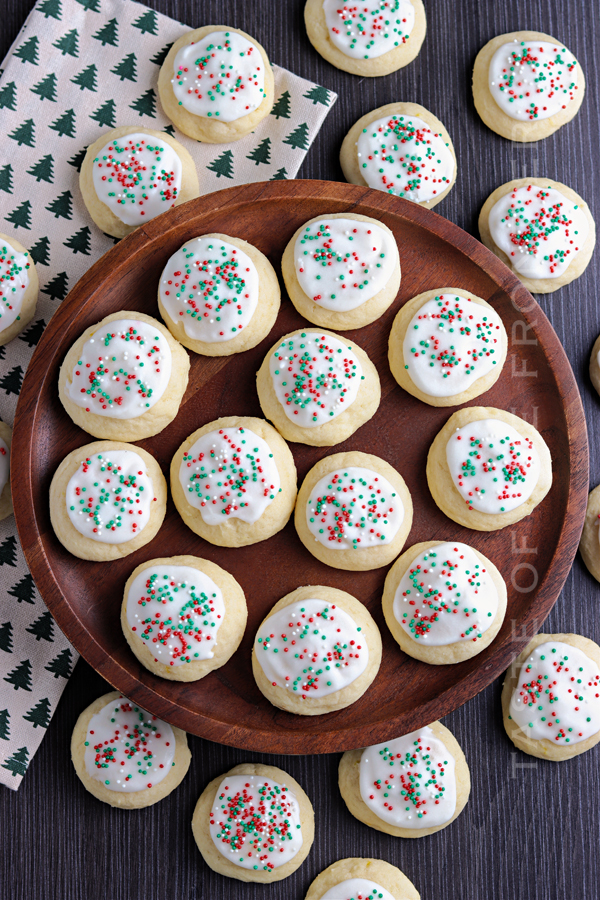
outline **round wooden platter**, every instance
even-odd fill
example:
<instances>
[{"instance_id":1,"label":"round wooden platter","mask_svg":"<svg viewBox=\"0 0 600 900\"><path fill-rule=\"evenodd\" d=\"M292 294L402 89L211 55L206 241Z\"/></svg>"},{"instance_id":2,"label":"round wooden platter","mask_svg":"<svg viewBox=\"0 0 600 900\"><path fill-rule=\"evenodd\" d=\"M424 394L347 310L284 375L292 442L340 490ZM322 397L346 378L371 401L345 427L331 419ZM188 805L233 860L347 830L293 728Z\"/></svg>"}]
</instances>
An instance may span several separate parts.
<instances>
[{"instance_id":1,"label":"round wooden platter","mask_svg":"<svg viewBox=\"0 0 600 900\"><path fill-rule=\"evenodd\" d=\"M45 602L72 644L107 681L141 706L189 732L230 745L258 751L286 753L324 753L369 745L421 727L457 708L496 678L536 633L559 595L577 548L586 508L588 473L586 426L578 390L564 350L543 312L517 278L479 242L437 214L384 193L352 185L302 180L238 186L188 202L141 227L94 264L54 314L29 365L17 409L12 450L12 488L18 529L26 559ZM404 655L390 635L380 608L386 569L363 572L338 571L317 561L298 540L292 520L279 535L251 547L217 548L194 535L182 522L170 500L162 529L150 544L119 562L90 563L71 556L57 540L50 525L48 495L52 475L64 455L93 439L73 424L57 399L58 369L69 347L89 325L120 309L139 310L157 317L157 284L167 259L183 242L203 233L220 232L248 240L267 255L279 273L284 246L302 223L320 214L357 212L384 222L394 233L400 249L403 279L397 300L379 321L347 335L365 349L380 373L383 397L377 415L343 444L321 449L291 443L300 483L310 468L326 454L355 449L375 453L399 469L414 499L414 523L406 546L429 539L460 540L475 546L495 563L508 583L508 611L500 634L482 654L455 666L429 666ZM431 408L404 392L392 378L387 361L387 341L393 319L402 303L421 292L443 286L459 286L488 300L503 318L509 338L508 358L498 384L471 404L504 408L536 424L551 449L554 473L552 491L530 517L500 532L482 533L462 528L444 516L432 500L425 478L426 455L433 439L454 409ZM383 659L379 674L366 694L348 709L318 717L293 716L270 705L256 687L251 670L251 647L256 628L277 599L303 584L325 584L349 591L369 607L383 635ZM187 553L211 559L232 573L245 590L249 609L247 631L239 649L225 666L197 683L164 681L143 668L128 648L118 621L123 588L131 571L144 560ZM168 479L170 460L182 441L202 424L226 415L262 416L254 378L267 350L283 334L306 325L283 292L281 311L272 332L258 347L239 355L215 359L192 355L189 385L178 416L164 432L139 444L156 457Z\"/></svg>"}]
</instances>

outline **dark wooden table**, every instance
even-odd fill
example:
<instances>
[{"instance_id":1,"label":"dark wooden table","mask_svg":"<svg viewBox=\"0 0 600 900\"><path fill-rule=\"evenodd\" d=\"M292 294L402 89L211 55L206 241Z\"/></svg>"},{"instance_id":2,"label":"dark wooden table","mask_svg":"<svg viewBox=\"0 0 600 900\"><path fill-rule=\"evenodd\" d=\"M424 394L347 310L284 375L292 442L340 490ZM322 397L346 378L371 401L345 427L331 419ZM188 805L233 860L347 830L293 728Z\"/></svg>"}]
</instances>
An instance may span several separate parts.
<instances>
[{"instance_id":1,"label":"dark wooden table","mask_svg":"<svg viewBox=\"0 0 600 900\"><path fill-rule=\"evenodd\" d=\"M78 663L47 734L17 794L0 787L0 899L10 900L301 900L315 875L337 859L349 856L377 856L400 866L421 892L422 900L597 900L600 896L600 749L562 764L545 763L516 752L502 729L499 681L444 720L464 748L471 769L473 794L464 812L451 827L435 835L411 841L393 839L359 824L348 812L337 790L338 756L283 757L251 754L191 737L192 767L181 788L157 806L137 812L116 811L96 801L79 783L69 759L70 734L80 710L109 687L83 660ZM310 46L303 27L303 0L148 0L148 5L194 27L210 23L235 25L258 38L274 61L337 92L339 97L298 177L344 180L337 157L341 141L352 123L369 110L396 100L419 102L442 119L453 139L459 165L457 185L436 210L476 236L478 211L492 189L513 178L539 174L568 184L585 198L600 222L600 110L598 67L600 63L600 6L596 0L567 4L562 0L426 0L429 32L419 58L406 69L381 79L359 79L329 66ZM214 874L204 863L193 842L190 823L195 801L208 781L237 763L254 759L286 768L305 788L316 808L316 841L307 862L290 879L271 886L246 885ZM472 64L480 47L497 34L521 29L543 31L563 40L580 61L587 78L587 94L576 120L545 141L530 145L513 144L488 131L475 113L470 90ZM600 480L600 404L587 375L589 353L600 328L600 255L598 251L582 279L539 300L565 347L582 392L589 430L592 486ZM600 642L600 589L578 558L544 631L578 632ZM5 54L31 8L31 0L3 0L0 58Z\"/></svg>"}]
</instances>

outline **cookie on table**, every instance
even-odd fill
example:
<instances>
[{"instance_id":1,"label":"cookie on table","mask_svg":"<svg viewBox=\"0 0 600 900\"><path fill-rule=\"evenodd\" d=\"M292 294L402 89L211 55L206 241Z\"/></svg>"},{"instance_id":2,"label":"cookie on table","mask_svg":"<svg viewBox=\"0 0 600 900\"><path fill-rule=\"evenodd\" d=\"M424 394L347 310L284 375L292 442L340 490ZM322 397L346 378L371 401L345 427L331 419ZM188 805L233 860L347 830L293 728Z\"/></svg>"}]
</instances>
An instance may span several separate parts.
<instances>
[{"instance_id":1,"label":"cookie on table","mask_svg":"<svg viewBox=\"0 0 600 900\"><path fill-rule=\"evenodd\" d=\"M244 591L232 575L211 561L191 556L178 556L170 558L158 558L143 563L134 570L126 583L121 610L121 625L129 646L139 661L151 672L166 679L185 682L197 681L226 663L237 649L243 636L247 618L247 609Z\"/></svg>"},{"instance_id":2,"label":"cookie on table","mask_svg":"<svg viewBox=\"0 0 600 900\"><path fill-rule=\"evenodd\" d=\"M340 162L346 180L351 183L376 189L417 203L431 209L448 194L456 180L457 166L455 153L450 136L441 121L424 107L413 103L391 103L372 111L359 119L352 127L344 139L340 153Z\"/></svg>"},{"instance_id":3,"label":"cookie on table","mask_svg":"<svg viewBox=\"0 0 600 900\"><path fill-rule=\"evenodd\" d=\"M547 494L552 484L552 461L548 447L539 432L526 421L504 410L490 407L469 407L455 412L437 435L430 448L427 461L427 481L434 500L445 515L464 527L482 531L498 530L519 521L531 513Z\"/></svg>"},{"instance_id":4,"label":"cookie on table","mask_svg":"<svg viewBox=\"0 0 600 900\"><path fill-rule=\"evenodd\" d=\"M479 219L479 229L482 242L510 267L528 289L535 293L550 293L578 278L589 264L595 245L595 223L586 203L575 191L561 183L541 178L522 178L503 184L489 196L482 208Z\"/></svg>"},{"instance_id":5,"label":"cookie on table","mask_svg":"<svg viewBox=\"0 0 600 900\"><path fill-rule=\"evenodd\" d=\"M87 329L68 351L59 372L59 397L67 413L78 426L96 437L108 440L137 441L161 432L176 416L188 382L189 358L186 352L163 325L154 318L136 311L120 311L110 315Z\"/></svg>"},{"instance_id":6,"label":"cookie on table","mask_svg":"<svg viewBox=\"0 0 600 900\"><path fill-rule=\"evenodd\" d=\"M398 248L393 234L387 226L371 218L353 213L344 213L318 217L308 221L298 229L286 247L282 260L282 273L289 296L299 313L315 325L346 331L363 327L380 317L395 299L399 289L401 275Z\"/></svg>"},{"instance_id":7,"label":"cookie on table","mask_svg":"<svg viewBox=\"0 0 600 900\"><path fill-rule=\"evenodd\" d=\"M382 651L381 638L378 628L366 607L349 593L323 585L300 587L277 602L259 627L255 638L252 656L252 668L257 685L266 698L275 706L286 711L307 716L320 715L348 707L359 699L371 685L379 670Z\"/></svg>"},{"instance_id":8,"label":"cookie on table","mask_svg":"<svg viewBox=\"0 0 600 900\"><path fill-rule=\"evenodd\" d=\"M273 72L264 48L252 37L241 30L225 26L208 25L186 33L173 44L160 70L158 84L160 101L167 116L179 130L193 139L208 143L226 143L239 140L255 129L272 108L274 99L274 81Z\"/></svg>"},{"instance_id":9,"label":"cookie on table","mask_svg":"<svg viewBox=\"0 0 600 900\"><path fill-rule=\"evenodd\" d=\"M117 690L100 697L83 711L76 722L71 741L71 757L76 772L86 789L98 799L112 806L127 809L136 809L150 806L168 796L181 782L187 773L191 760L186 733L145 711L127 699Z\"/></svg>"},{"instance_id":10,"label":"cookie on table","mask_svg":"<svg viewBox=\"0 0 600 900\"><path fill-rule=\"evenodd\" d=\"M13 237L0 233L0 346L7 344L27 326L34 316L39 293L39 282L35 264L28 250Z\"/></svg>"},{"instance_id":11,"label":"cookie on table","mask_svg":"<svg viewBox=\"0 0 600 900\"><path fill-rule=\"evenodd\" d=\"M81 447L71 452L57 468L50 485L50 515L52 526L58 539L69 552L82 559L99 562L121 559L150 542L160 529L166 512L167 485L159 465L151 455L140 447L117 441L98 441Z\"/></svg>"},{"instance_id":12,"label":"cookie on table","mask_svg":"<svg viewBox=\"0 0 600 900\"><path fill-rule=\"evenodd\" d=\"M312 804L301 786L286 772L276 767L248 763L237 766L210 782L198 800L192 819L192 831L199 850L208 866L220 874L246 882L268 883L281 880L292 874L307 857L314 839L314 814Z\"/></svg>"},{"instance_id":13,"label":"cookie on table","mask_svg":"<svg viewBox=\"0 0 600 900\"><path fill-rule=\"evenodd\" d=\"M537 634L507 671L502 693L502 706L504 725L509 738L517 748L530 755L552 761L562 761L584 753L600 742L600 647L592 640L576 634Z\"/></svg>"},{"instance_id":14,"label":"cookie on table","mask_svg":"<svg viewBox=\"0 0 600 900\"><path fill-rule=\"evenodd\" d=\"M473 71L473 96L476 109L484 123L493 131L510 140L521 142L537 141L548 136L568 122L576 115L583 100L585 89L585 77L577 61L565 45L547 34L531 31L519 31L496 36L482 48L476 58Z\"/></svg>"},{"instance_id":15,"label":"cookie on table","mask_svg":"<svg viewBox=\"0 0 600 900\"><path fill-rule=\"evenodd\" d=\"M324 457L309 471L299 491L295 514L296 530L303 544L320 561L332 567L350 570L369 570L388 565L401 551L412 526L413 508L410 494L402 476L388 463L379 457L358 451L350 451Z\"/></svg>"},{"instance_id":16,"label":"cookie on table","mask_svg":"<svg viewBox=\"0 0 600 900\"><path fill-rule=\"evenodd\" d=\"M597 393L600 394L600 335L594 343L590 357L589 372L591 381Z\"/></svg>"},{"instance_id":17,"label":"cookie on table","mask_svg":"<svg viewBox=\"0 0 600 900\"><path fill-rule=\"evenodd\" d=\"M399 385L410 394L433 406L461 405L489 390L499 378L506 358L508 342L505 328L498 314L485 300L460 288L440 288L422 293L406 302L395 318L389 338L389 362L392 373Z\"/></svg>"},{"instance_id":18,"label":"cookie on table","mask_svg":"<svg viewBox=\"0 0 600 900\"><path fill-rule=\"evenodd\" d=\"M365 77L372 77L390 74L412 62L418 54L426 34L426 16L422 0L365 0L355 5L341 3L337 0L307 0L304 11L305 25L310 42L320 55L333 65L347 72Z\"/></svg>"},{"instance_id":19,"label":"cookie on table","mask_svg":"<svg viewBox=\"0 0 600 900\"><path fill-rule=\"evenodd\" d=\"M241 352L256 346L269 332L274 325L280 306L280 288L276 274L268 259L256 247L241 239L218 233L211 233L189 240L170 257L162 273L158 291L158 304L160 313L174 337L193 352L209 356L223 356Z\"/></svg>"},{"instance_id":20,"label":"cookie on table","mask_svg":"<svg viewBox=\"0 0 600 900\"><path fill-rule=\"evenodd\" d=\"M600 582L600 485L598 485L589 494L585 520L579 547L584 563L594 578Z\"/></svg>"},{"instance_id":21,"label":"cookie on table","mask_svg":"<svg viewBox=\"0 0 600 900\"><path fill-rule=\"evenodd\" d=\"M395 866L380 859L366 858L348 858L339 860L321 872L311 884L304 900L411 900L420 900L420 894L403 872Z\"/></svg>"},{"instance_id":22,"label":"cookie on table","mask_svg":"<svg viewBox=\"0 0 600 900\"><path fill-rule=\"evenodd\" d=\"M285 335L268 352L257 374L257 390L262 411L286 440L317 446L331 446L347 439L376 413L381 397L380 381L375 367L365 352L354 342L326 330L307 327Z\"/></svg>"},{"instance_id":23,"label":"cookie on table","mask_svg":"<svg viewBox=\"0 0 600 900\"><path fill-rule=\"evenodd\" d=\"M475 656L491 643L499 631L506 613L507 591L503 577L493 563L475 548L460 542L429 541L416 544L402 554L389 571L385 583L382 604L387 626L403 651L412 657L433 665L453 664Z\"/></svg>"},{"instance_id":24,"label":"cookie on table","mask_svg":"<svg viewBox=\"0 0 600 900\"><path fill-rule=\"evenodd\" d=\"M270 424L259 418L231 416L222 418L206 424L191 434L176 451L171 464L171 491L175 505L185 524L200 537L218 546L239 547L263 541L280 531L290 518L295 504L297 491L296 470L292 455L286 443Z\"/></svg>"},{"instance_id":25,"label":"cookie on table","mask_svg":"<svg viewBox=\"0 0 600 900\"><path fill-rule=\"evenodd\" d=\"M176 140L166 133L137 126L124 126L109 130L88 147L80 172L80 189L89 214L100 229L111 236L122 238L146 222L167 210L199 196L199 183L194 161L186 149Z\"/></svg>"},{"instance_id":26,"label":"cookie on table","mask_svg":"<svg viewBox=\"0 0 600 900\"><path fill-rule=\"evenodd\" d=\"M13 510L10 477L10 450L12 439L12 428L6 423L0 420L0 521L12 514Z\"/></svg>"},{"instance_id":27,"label":"cookie on table","mask_svg":"<svg viewBox=\"0 0 600 900\"><path fill-rule=\"evenodd\" d=\"M471 786L469 769L463 751L451 732L438 721L432 724L397 738L373 746L345 752L339 765L339 785L341 794L352 815L368 826L396 837L417 838L432 834L445 828L459 816L468 801Z\"/></svg>"}]
</instances>

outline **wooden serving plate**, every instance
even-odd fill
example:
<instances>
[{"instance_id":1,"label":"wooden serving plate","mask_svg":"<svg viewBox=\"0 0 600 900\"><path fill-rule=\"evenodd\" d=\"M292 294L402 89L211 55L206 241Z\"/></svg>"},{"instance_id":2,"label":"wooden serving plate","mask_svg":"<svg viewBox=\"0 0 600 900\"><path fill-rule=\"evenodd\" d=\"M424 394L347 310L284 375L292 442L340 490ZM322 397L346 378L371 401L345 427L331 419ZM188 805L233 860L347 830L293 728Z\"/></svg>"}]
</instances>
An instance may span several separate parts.
<instances>
[{"instance_id":1,"label":"wooden serving plate","mask_svg":"<svg viewBox=\"0 0 600 900\"><path fill-rule=\"evenodd\" d=\"M72 644L105 679L144 708L187 731L223 743L258 751L289 753L324 753L363 746L403 734L441 717L474 696L505 669L540 627L557 598L575 555L586 509L588 470L586 427L577 385L565 353L544 313L518 279L486 248L454 224L411 202L358 186L316 181L289 181L235 187L188 202L141 227L94 264L54 314L29 365L17 408L12 451L12 486L16 520L26 559L45 602ZM429 666L403 655L386 628L380 602L386 570L343 572L319 563L300 543L291 520L283 531L265 542L238 549L214 547L187 530L170 500L165 521L154 541L121 562L87 563L70 555L57 540L50 525L48 495L51 478L60 461L72 450L94 439L73 424L57 399L58 369L69 347L87 327L119 309L139 310L157 316L157 284L166 259L185 241L203 233L220 232L248 240L267 255L278 271L285 244L302 223L318 215L353 211L381 220L394 232L400 251L403 277L399 296L383 318L347 335L365 349L381 374L382 402L377 415L343 444L328 449L291 444L300 482L316 461L329 453L355 449L379 454L402 473L413 496L415 515L407 546L430 539L462 540L473 545L494 561L508 583L508 612L499 636L478 657L453 666ZM502 407L535 423L551 449L555 480L548 496L529 518L500 532L483 533L460 528L437 509L426 486L425 469L428 447L453 410L429 407L402 391L389 373L386 342L398 307L418 293L441 286L459 286L488 300L503 318L509 338L509 354L500 379L490 391L470 404ZM349 591L369 607L383 635L383 659L379 675L365 695L348 709L318 717L295 716L275 709L258 691L251 672L250 655L256 627L278 598L303 584L325 584ZM147 559L188 553L213 560L235 575L245 591L249 609L248 627L240 648L225 666L197 683L185 684L163 680L144 669L128 648L118 621L123 587L132 569ZM261 416L254 376L269 348L285 333L306 325L284 294L280 314L270 336L252 351L220 359L192 355L189 386L177 418L164 432L140 444L157 458L167 478L171 458L182 441L202 424L226 415Z\"/></svg>"}]
</instances>

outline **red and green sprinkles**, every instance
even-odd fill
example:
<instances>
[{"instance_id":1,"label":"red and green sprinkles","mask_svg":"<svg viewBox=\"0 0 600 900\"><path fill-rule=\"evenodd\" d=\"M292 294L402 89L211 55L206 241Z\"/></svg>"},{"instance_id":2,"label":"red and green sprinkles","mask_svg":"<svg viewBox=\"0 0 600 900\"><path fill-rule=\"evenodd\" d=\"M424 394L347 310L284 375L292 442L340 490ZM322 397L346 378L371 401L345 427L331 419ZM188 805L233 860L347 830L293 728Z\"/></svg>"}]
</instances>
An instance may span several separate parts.
<instances>
[{"instance_id":1,"label":"red and green sprinkles","mask_svg":"<svg viewBox=\"0 0 600 900\"><path fill-rule=\"evenodd\" d=\"M414 10L411 3L404 0L363 0L359 3L347 3L340 5L339 0L325 0L324 10L332 42L344 53L349 56L366 60L378 57L406 43L414 24Z\"/></svg>"},{"instance_id":2,"label":"red and green sprinkles","mask_svg":"<svg viewBox=\"0 0 600 900\"><path fill-rule=\"evenodd\" d=\"M175 205L179 195L181 176L181 165L173 166L174 151L169 145L156 142L155 138L134 135L114 139L94 159L94 183L100 198L127 224L136 224L145 218L149 219Z\"/></svg>"},{"instance_id":3,"label":"red and green sprinkles","mask_svg":"<svg viewBox=\"0 0 600 900\"><path fill-rule=\"evenodd\" d=\"M19 313L21 309L23 295L29 283L28 271L31 265L29 251L18 252L6 242L0 242L0 330L6 327L14 321L20 319ZM4 324L2 318L6 319Z\"/></svg>"}]
</instances>

